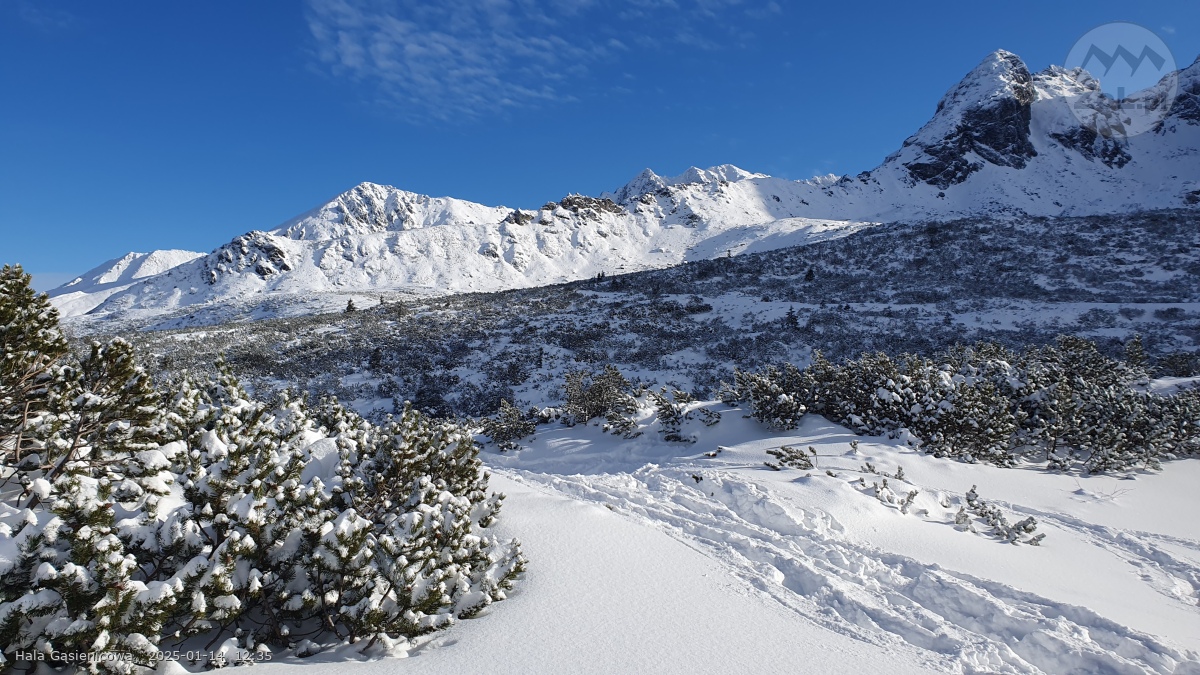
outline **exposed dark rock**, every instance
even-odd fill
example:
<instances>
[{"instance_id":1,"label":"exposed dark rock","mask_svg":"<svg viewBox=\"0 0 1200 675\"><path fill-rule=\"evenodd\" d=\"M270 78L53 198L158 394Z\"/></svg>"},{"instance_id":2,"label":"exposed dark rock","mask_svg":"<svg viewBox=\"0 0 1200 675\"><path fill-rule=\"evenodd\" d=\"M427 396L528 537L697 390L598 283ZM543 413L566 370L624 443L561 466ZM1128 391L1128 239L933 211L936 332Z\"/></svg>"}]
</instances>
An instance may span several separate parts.
<instances>
[{"instance_id":1,"label":"exposed dark rock","mask_svg":"<svg viewBox=\"0 0 1200 675\"><path fill-rule=\"evenodd\" d=\"M911 175L919 181L927 183L943 189L964 182L970 174L982 168L982 163L970 161L952 151L947 150L935 153L930 152L933 161L923 162L913 162L905 165Z\"/></svg>"},{"instance_id":2,"label":"exposed dark rock","mask_svg":"<svg viewBox=\"0 0 1200 675\"><path fill-rule=\"evenodd\" d=\"M1011 78L1012 95L987 100L968 108L962 112L960 121L946 137L932 144L919 143L915 137L906 141L906 145L918 144L929 158L924 161L913 161L905 165L914 178L943 189L962 182L972 173L984 167L982 162L968 159L967 154L973 153L985 162L1005 167L1023 168L1028 160L1037 154L1030 140L1031 105L1036 96L1031 74L1023 62L1013 54L1002 53L999 57L1004 60ZM942 113L946 103L945 99L938 106L938 114Z\"/></svg>"},{"instance_id":3,"label":"exposed dark rock","mask_svg":"<svg viewBox=\"0 0 1200 675\"><path fill-rule=\"evenodd\" d=\"M532 213L522 211L518 209L511 212L504 218L503 222L512 224L523 225L529 224L533 220L534 216Z\"/></svg>"},{"instance_id":4,"label":"exposed dark rock","mask_svg":"<svg viewBox=\"0 0 1200 675\"><path fill-rule=\"evenodd\" d=\"M283 272L291 271L293 267L288 259L285 251L272 241L271 235L263 232L255 231L237 237L208 256L204 262L207 273L206 278L209 284L214 284L221 276L237 273L247 269L253 269L256 274L264 279Z\"/></svg>"},{"instance_id":5,"label":"exposed dark rock","mask_svg":"<svg viewBox=\"0 0 1200 675\"><path fill-rule=\"evenodd\" d=\"M1200 125L1200 75L1194 72L1200 68L1200 57L1195 64L1180 72L1179 90L1173 102L1169 116L1183 121L1188 124Z\"/></svg>"},{"instance_id":6,"label":"exposed dark rock","mask_svg":"<svg viewBox=\"0 0 1200 675\"><path fill-rule=\"evenodd\" d=\"M1102 136L1089 126L1081 126L1061 134L1050 134L1053 138L1065 147L1075 150L1089 160L1098 160L1112 168L1121 168L1132 159L1119 142L1111 137Z\"/></svg>"},{"instance_id":7,"label":"exposed dark rock","mask_svg":"<svg viewBox=\"0 0 1200 675\"><path fill-rule=\"evenodd\" d=\"M625 209L608 198L597 198L584 195L567 195L556 205L580 215L587 215L590 210L594 216L599 212L607 212L619 215L625 213Z\"/></svg>"}]
</instances>

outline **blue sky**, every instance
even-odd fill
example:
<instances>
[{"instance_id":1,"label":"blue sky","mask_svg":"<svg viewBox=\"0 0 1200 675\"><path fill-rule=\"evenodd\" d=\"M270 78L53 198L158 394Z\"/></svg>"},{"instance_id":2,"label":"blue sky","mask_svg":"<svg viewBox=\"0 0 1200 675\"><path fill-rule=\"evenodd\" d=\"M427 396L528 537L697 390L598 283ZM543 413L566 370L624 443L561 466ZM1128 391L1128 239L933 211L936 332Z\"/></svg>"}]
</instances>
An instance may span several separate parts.
<instances>
[{"instance_id":1,"label":"blue sky","mask_svg":"<svg viewBox=\"0 0 1200 675\"><path fill-rule=\"evenodd\" d=\"M961 3L829 2L814 6L768 0L587 0L462 0L453 7L402 0L312 0L305 2L106 3L0 0L0 263L21 262L44 285L135 249L178 248L207 251L248 230L269 229L366 179L428 194L531 209L572 192L595 194L618 187L646 166L662 174L723 163L790 178L870 170L931 116L940 96L993 49L1017 52L1035 70L1063 61L1076 39L1098 24L1125 19L1159 33L1182 67L1200 55L1200 2Z\"/></svg>"}]
</instances>

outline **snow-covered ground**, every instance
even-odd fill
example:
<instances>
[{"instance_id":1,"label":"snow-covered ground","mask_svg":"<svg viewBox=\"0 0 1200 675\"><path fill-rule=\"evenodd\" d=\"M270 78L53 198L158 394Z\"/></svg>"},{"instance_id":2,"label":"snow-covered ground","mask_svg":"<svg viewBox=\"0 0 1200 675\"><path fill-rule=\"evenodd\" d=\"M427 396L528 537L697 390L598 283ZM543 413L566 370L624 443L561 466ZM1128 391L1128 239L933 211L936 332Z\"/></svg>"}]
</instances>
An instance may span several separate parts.
<instances>
[{"instance_id":1,"label":"snow-covered ground","mask_svg":"<svg viewBox=\"0 0 1200 675\"><path fill-rule=\"evenodd\" d=\"M1127 478L1048 473L1036 467L1005 469L925 457L898 440L859 436L810 414L796 431L772 432L722 404L709 404L724 416L713 428L689 421L683 431L697 436L696 444L662 442L651 412L643 414L643 436L625 441L593 427L542 427L525 449L507 453L487 452L494 487L509 494L501 519L502 534L520 537L531 563L509 599L446 631L398 646L391 656L358 657L350 645L307 659L283 658L260 669L272 673L319 672L362 657L355 673L763 672L1200 673L1200 522L1195 517L1200 461L1170 462L1162 472ZM1032 516L1046 537L1039 546L1001 542L977 516L965 525L954 522L973 485L980 499L999 508L1011 523ZM782 444L816 450L816 469L773 471L763 465ZM904 513L900 505L912 489L919 491Z\"/></svg>"}]
</instances>

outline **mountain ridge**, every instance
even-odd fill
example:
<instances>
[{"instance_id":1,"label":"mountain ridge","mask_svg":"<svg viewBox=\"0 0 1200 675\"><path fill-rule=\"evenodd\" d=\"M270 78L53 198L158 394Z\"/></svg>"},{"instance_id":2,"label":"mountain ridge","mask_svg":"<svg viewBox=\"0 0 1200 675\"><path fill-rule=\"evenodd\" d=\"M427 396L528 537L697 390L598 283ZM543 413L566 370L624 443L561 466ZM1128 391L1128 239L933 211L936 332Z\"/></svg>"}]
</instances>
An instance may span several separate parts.
<instances>
[{"instance_id":1,"label":"mountain ridge","mask_svg":"<svg viewBox=\"0 0 1200 675\"><path fill-rule=\"evenodd\" d=\"M178 264L120 286L74 283L50 292L63 315L121 319L176 314L198 307L219 305L258 306L253 316L329 310L349 297L390 292L429 294L500 290L673 265L691 260L789 246L849 234L871 224L899 220L945 220L973 216L1047 216L1091 215L1194 206L1200 202L1200 173L1195 168L1200 145L1200 77L1200 60L1130 98L1161 107L1171 100L1157 129L1132 135L1119 118L1120 110L1085 70L1054 67L1033 74L1015 53L999 50L989 55L940 99L933 117L874 169L857 175L793 181L750 172L727 163L666 178L647 168L619 189L594 197L575 194L533 210L484 205L448 197L430 197L366 181L269 231L251 231L208 253L180 256ZM1165 87L1178 83L1178 95L1170 100Z\"/></svg>"}]
</instances>

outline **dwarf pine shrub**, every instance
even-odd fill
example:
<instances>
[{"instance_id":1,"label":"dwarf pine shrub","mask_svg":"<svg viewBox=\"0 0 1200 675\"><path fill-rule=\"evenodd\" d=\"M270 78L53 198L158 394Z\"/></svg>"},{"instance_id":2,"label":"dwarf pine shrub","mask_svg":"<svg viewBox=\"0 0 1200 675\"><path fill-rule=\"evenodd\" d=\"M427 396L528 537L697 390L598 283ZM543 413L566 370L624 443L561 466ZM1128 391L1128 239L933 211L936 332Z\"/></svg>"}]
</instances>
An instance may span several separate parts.
<instances>
[{"instance_id":1,"label":"dwarf pine shrub","mask_svg":"<svg viewBox=\"0 0 1200 675\"><path fill-rule=\"evenodd\" d=\"M207 380L185 376L158 390L125 341L94 343L80 359L70 359L46 297L30 293L28 275L8 266L0 272L0 346L6 356L0 371L0 548L15 555L0 562L0 651L9 661L16 650L43 652L52 663L54 653L133 654L136 664L152 667L160 651L198 634L214 643L231 638L246 649L295 647L295 638L375 641L430 632L470 616L504 595L525 564L518 541L500 541L489 532L504 496L490 493L476 444L462 427L433 420L410 408L380 427L328 399L313 409L287 390L268 402L250 396L224 362ZM137 665L127 660L97 658L86 666L93 671L131 672Z\"/></svg>"},{"instance_id":2,"label":"dwarf pine shrub","mask_svg":"<svg viewBox=\"0 0 1200 675\"><path fill-rule=\"evenodd\" d=\"M1092 473L1123 471L1136 467L1157 468L1163 460L1196 454L1200 449L1200 390L1187 390L1167 397L1136 388L1147 374L1136 362L1117 361L1100 354L1092 342L1064 335L1057 344L1016 353L994 344L955 347L930 359L909 355L894 359L880 352L834 365L816 353L810 366L802 370L790 365L735 373L735 385L724 392L727 399L747 402L752 417L776 429L793 428L805 411L818 413L861 434L912 434L926 451L938 456L1010 466L1024 458L1043 459L1051 469L1077 468Z\"/></svg>"}]
</instances>

